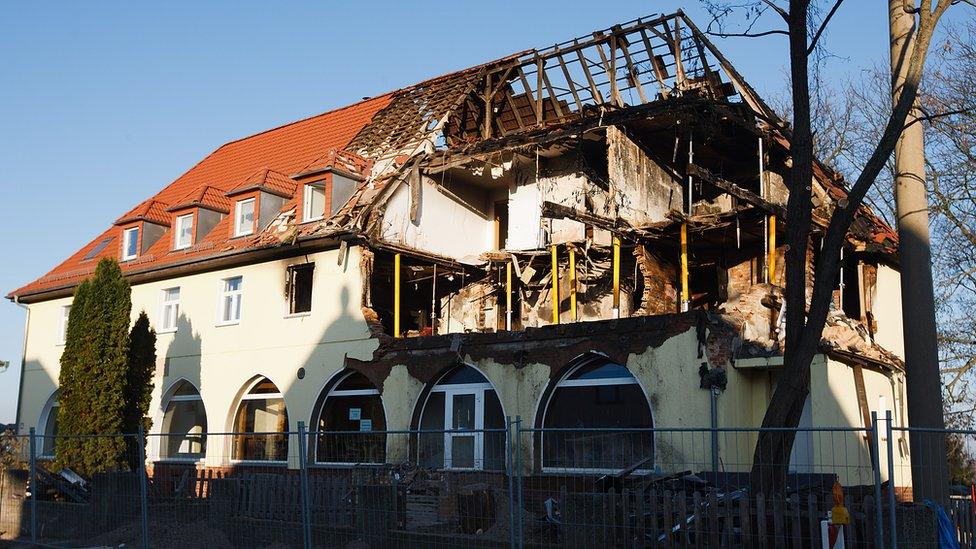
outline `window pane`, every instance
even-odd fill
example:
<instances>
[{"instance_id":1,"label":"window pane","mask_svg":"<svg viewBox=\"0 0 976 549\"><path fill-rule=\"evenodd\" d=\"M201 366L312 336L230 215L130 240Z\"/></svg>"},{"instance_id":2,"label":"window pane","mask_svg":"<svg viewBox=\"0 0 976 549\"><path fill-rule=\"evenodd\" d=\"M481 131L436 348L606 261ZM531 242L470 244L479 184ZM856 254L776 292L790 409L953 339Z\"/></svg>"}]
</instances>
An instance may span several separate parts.
<instances>
[{"instance_id":1,"label":"window pane","mask_svg":"<svg viewBox=\"0 0 976 549\"><path fill-rule=\"evenodd\" d=\"M385 459L386 436L383 432L386 428L382 403L379 395L366 395L362 396L329 396L321 413L318 424L317 455L318 462L343 463L382 463ZM343 433L333 433L339 430Z\"/></svg>"},{"instance_id":2,"label":"window pane","mask_svg":"<svg viewBox=\"0 0 976 549\"><path fill-rule=\"evenodd\" d=\"M461 394L453 396L452 402L453 406L452 411L452 429L475 429L475 394Z\"/></svg>"},{"instance_id":3,"label":"window pane","mask_svg":"<svg viewBox=\"0 0 976 549\"><path fill-rule=\"evenodd\" d=\"M561 387L556 389L547 409L544 426L550 428L596 429L592 431L562 432L562 431L544 433L544 465L548 467L593 468L623 468L653 455L653 437L650 431L636 432L600 431L599 428L648 428L652 426L649 406L641 388L637 384L619 385Z\"/></svg>"},{"instance_id":4,"label":"window pane","mask_svg":"<svg viewBox=\"0 0 976 549\"><path fill-rule=\"evenodd\" d=\"M234 435L233 459L241 460L278 461L286 461L288 452L287 417L284 400L280 398L270 398L268 399L245 400L241 403L235 422L235 431L242 434Z\"/></svg>"},{"instance_id":5,"label":"window pane","mask_svg":"<svg viewBox=\"0 0 976 549\"><path fill-rule=\"evenodd\" d=\"M325 192L324 187L312 185L306 186L305 201L305 220L323 217L325 210Z\"/></svg>"},{"instance_id":6,"label":"window pane","mask_svg":"<svg viewBox=\"0 0 976 549\"><path fill-rule=\"evenodd\" d=\"M42 455L49 456L54 455L58 431L58 420L59 406L55 404L51 408L48 414L43 432L44 436L42 447Z\"/></svg>"},{"instance_id":7,"label":"window pane","mask_svg":"<svg viewBox=\"0 0 976 549\"><path fill-rule=\"evenodd\" d=\"M465 435L461 436L453 435L451 438L452 444L451 463L446 465L449 467L460 468L473 468L475 465L475 435Z\"/></svg>"},{"instance_id":8,"label":"window pane","mask_svg":"<svg viewBox=\"0 0 976 549\"><path fill-rule=\"evenodd\" d=\"M446 376L436 384L441 385L479 383L487 383L487 379L475 369L469 366L465 366L455 370Z\"/></svg>"},{"instance_id":9,"label":"window pane","mask_svg":"<svg viewBox=\"0 0 976 549\"><path fill-rule=\"evenodd\" d=\"M255 201L252 199L251 199L238 202L237 234L240 235L247 234L253 232L254 226L254 215Z\"/></svg>"},{"instance_id":10,"label":"window pane","mask_svg":"<svg viewBox=\"0 0 976 549\"><path fill-rule=\"evenodd\" d=\"M290 313L295 313L310 312L312 307L312 288L313 282L314 264L290 267L291 286Z\"/></svg>"},{"instance_id":11,"label":"window pane","mask_svg":"<svg viewBox=\"0 0 976 549\"><path fill-rule=\"evenodd\" d=\"M242 277L233 277L235 278L225 279L225 291L227 292L240 290L242 285Z\"/></svg>"},{"instance_id":12,"label":"window pane","mask_svg":"<svg viewBox=\"0 0 976 549\"><path fill-rule=\"evenodd\" d=\"M198 458L203 457L205 450L207 426L205 411L201 400L182 400L180 401L171 401L167 407L163 420L162 431L165 435L162 447L162 458Z\"/></svg>"},{"instance_id":13,"label":"window pane","mask_svg":"<svg viewBox=\"0 0 976 549\"><path fill-rule=\"evenodd\" d=\"M137 256L138 252L138 228L125 230L124 237L124 258L132 258Z\"/></svg>"},{"instance_id":14,"label":"window pane","mask_svg":"<svg viewBox=\"0 0 976 549\"><path fill-rule=\"evenodd\" d=\"M419 461L421 466L432 468L442 468L444 464L444 436L442 432L434 432L430 433L421 433L419 437ZM420 430L444 430L445 403L445 394L441 392L431 392L424 408L420 424Z\"/></svg>"},{"instance_id":15,"label":"window pane","mask_svg":"<svg viewBox=\"0 0 976 549\"><path fill-rule=\"evenodd\" d=\"M600 364L581 368L568 377L568 379L584 379L588 380L599 379L635 379L630 372L625 366L619 364L609 363L602 363Z\"/></svg>"},{"instance_id":16,"label":"window pane","mask_svg":"<svg viewBox=\"0 0 976 549\"><path fill-rule=\"evenodd\" d=\"M193 217L192 215L177 217L177 247L189 247L192 243Z\"/></svg>"}]
</instances>

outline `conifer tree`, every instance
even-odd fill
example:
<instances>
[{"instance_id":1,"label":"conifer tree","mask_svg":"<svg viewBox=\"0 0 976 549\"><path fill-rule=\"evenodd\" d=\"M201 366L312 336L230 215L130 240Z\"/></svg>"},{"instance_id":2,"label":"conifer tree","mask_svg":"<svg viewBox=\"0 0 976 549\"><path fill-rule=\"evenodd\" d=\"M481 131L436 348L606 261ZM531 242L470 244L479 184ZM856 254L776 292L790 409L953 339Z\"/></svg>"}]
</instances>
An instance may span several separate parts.
<instances>
[{"instance_id":1,"label":"conifer tree","mask_svg":"<svg viewBox=\"0 0 976 549\"><path fill-rule=\"evenodd\" d=\"M104 258L99 263L92 278L81 283L76 290L69 317L59 379L59 439L56 445L56 464L61 467L68 467L84 475L127 467L126 444L121 436L92 436L122 433L125 426L126 391L129 364L131 297L129 285L116 261Z\"/></svg>"},{"instance_id":2,"label":"conifer tree","mask_svg":"<svg viewBox=\"0 0 976 549\"><path fill-rule=\"evenodd\" d=\"M156 356L156 332L150 326L150 322L146 312L142 311L134 324L130 334L127 375L125 391L125 415L123 425L124 433L137 433L140 425L146 433L150 430L153 421L148 416L152 395ZM146 455L139 456L137 439L129 436L126 441L129 448L130 468L135 469L138 465L137 456L144 460Z\"/></svg>"}]
</instances>

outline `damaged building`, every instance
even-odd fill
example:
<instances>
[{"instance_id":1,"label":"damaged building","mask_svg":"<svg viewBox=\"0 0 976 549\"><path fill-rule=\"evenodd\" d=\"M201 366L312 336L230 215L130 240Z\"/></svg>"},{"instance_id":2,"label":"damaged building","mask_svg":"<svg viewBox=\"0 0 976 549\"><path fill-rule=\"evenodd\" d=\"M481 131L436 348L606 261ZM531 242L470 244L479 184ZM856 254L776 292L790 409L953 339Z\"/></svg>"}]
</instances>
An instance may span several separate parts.
<instances>
[{"instance_id":1,"label":"damaged building","mask_svg":"<svg viewBox=\"0 0 976 549\"><path fill-rule=\"evenodd\" d=\"M715 462L724 470L748 471L751 453L719 446L677 447L663 437L568 437L557 429L758 427L782 368L785 203L791 159L789 128L687 17L680 13L622 23L548 48L528 50L225 144L119 220L49 273L7 296L30 308L18 426L56 434L59 360L74 287L91 274L100 258L117 258L132 285L133 316L145 309L158 333L151 459L207 466L296 465L298 448L285 437L265 438L257 433L295 431L300 421L316 432L308 457L321 466L411 461L436 469L499 469L507 459L496 436L510 416L539 435L518 440L524 473L600 471L630 466L637 456L666 471ZM895 425L906 425L897 235L878 217L862 206L848 237L832 312L811 370L812 385L800 425L869 426L871 411L895 410ZM812 259L832 209L846 200L844 181L827 166L815 165ZM328 433L426 430L449 430L449 434L409 439L379 436L348 443ZM824 441L800 434L794 449L795 470L811 470ZM863 456L869 446L853 434L825 442ZM895 460L909 460L907 444L899 444ZM207 432L243 434L207 439Z\"/></svg>"}]
</instances>

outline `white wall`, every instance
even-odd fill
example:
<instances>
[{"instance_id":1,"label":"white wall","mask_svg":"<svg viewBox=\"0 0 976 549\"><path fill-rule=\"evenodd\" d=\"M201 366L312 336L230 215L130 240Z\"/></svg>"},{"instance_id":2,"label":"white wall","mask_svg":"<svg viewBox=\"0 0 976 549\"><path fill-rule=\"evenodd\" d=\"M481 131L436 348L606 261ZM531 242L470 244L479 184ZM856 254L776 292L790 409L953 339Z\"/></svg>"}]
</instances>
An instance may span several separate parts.
<instances>
[{"instance_id":1,"label":"white wall","mask_svg":"<svg viewBox=\"0 0 976 549\"><path fill-rule=\"evenodd\" d=\"M876 293L872 301L873 313L877 322L877 331L874 337L877 343L900 357L904 358L903 324L900 273L888 266L879 263L877 271Z\"/></svg>"},{"instance_id":2,"label":"white wall","mask_svg":"<svg viewBox=\"0 0 976 549\"><path fill-rule=\"evenodd\" d=\"M362 318L359 249L352 246L341 266L337 265L338 250L315 253L286 260L274 261L133 286L133 320L144 308L155 326L159 319L160 298L163 288L181 287L181 319L176 332L157 334L157 371L151 415L155 417L154 432L162 425L160 396L181 378L189 381L200 389L207 413L208 430L215 433L230 430L239 392L255 376L263 375L274 381L285 397L291 431L296 430L298 421L310 423L313 405L326 382L343 367L345 356L368 360L377 345ZM27 359L21 403L21 431L37 425L39 431L42 408L57 384L62 346L57 343L61 309L71 298L30 304L32 318L26 352ZM290 317L284 291L286 268L290 264L307 262L315 261L312 313ZM243 275L244 292L242 317L239 324L219 326L217 314L221 279ZM208 442L208 464L222 464L230 455L229 437L212 437ZM299 381L296 371L304 366L306 377Z\"/></svg>"},{"instance_id":3,"label":"white wall","mask_svg":"<svg viewBox=\"0 0 976 549\"><path fill-rule=\"evenodd\" d=\"M431 178L421 177L422 182L417 223L410 219L410 189L408 184L402 184L393 194L387 203L382 222L382 238L387 241L454 258L475 257L492 247L493 222L437 189Z\"/></svg>"}]
</instances>

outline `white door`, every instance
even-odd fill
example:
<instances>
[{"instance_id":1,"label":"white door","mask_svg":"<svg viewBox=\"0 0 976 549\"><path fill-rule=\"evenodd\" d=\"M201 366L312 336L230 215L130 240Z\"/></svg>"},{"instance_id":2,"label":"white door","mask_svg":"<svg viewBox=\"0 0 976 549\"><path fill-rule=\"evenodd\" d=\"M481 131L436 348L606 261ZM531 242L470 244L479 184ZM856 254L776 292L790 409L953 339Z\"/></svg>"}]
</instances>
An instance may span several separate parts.
<instances>
[{"instance_id":1,"label":"white door","mask_svg":"<svg viewBox=\"0 0 976 549\"><path fill-rule=\"evenodd\" d=\"M459 387L455 388L445 388L445 425L448 430L445 434L444 465L446 469L468 469L481 470L484 466L484 396L484 388Z\"/></svg>"}]
</instances>

